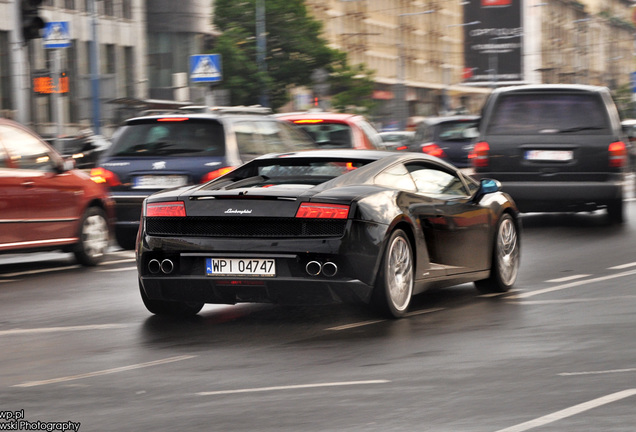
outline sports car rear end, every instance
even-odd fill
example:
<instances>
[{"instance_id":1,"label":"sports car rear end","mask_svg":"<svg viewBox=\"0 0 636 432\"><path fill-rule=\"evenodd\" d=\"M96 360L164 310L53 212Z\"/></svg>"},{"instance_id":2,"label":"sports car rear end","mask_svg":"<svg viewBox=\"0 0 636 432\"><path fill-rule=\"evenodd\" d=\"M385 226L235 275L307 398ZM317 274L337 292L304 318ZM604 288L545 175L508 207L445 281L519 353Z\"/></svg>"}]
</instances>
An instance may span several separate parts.
<instances>
[{"instance_id":1,"label":"sports car rear end","mask_svg":"<svg viewBox=\"0 0 636 432\"><path fill-rule=\"evenodd\" d=\"M297 166L277 169L303 170L291 176L278 176L270 170L269 176L254 176L238 182L229 179L226 185L220 180L207 185L161 192L146 199L137 249L139 275L143 293L151 300L202 303L271 302L292 304L307 303L329 303L345 301L368 302L371 293L380 249L387 227L380 223L362 220L357 214L357 197L365 194L360 188L325 188L320 185L339 174L352 170L352 166L316 163L305 169Z\"/></svg>"}]
</instances>

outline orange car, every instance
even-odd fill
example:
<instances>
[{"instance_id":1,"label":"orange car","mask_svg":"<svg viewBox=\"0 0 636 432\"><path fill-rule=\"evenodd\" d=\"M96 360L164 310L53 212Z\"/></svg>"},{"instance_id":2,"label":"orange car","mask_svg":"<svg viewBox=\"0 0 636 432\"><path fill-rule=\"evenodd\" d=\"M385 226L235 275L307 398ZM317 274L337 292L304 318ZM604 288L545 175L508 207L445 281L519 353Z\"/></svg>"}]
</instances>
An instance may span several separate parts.
<instances>
[{"instance_id":1,"label":"orange car","mask_svg":"<svg viewBox=\"0 0 636 432\"><path fill-rule=\"evenodd\" d=\"M291 122L301 128L322 148L375 149L385 150L385 146L379 133L364 116L355 114L320 112L304 112L300 113L276 114L277 118Z\"/></svg>"},{"instance_id":2,"label":"orange car","mask_svg":"<svg viewBox=\"0 0 636 432\"><path fill-rule=\"evenodd\" d=\"M0 119L0 253L17 253L48 250L60 250L74 253L79 263L90 266L98 264L103 257L109 245L110 233L114 215L113 204L105 187L92 181L86 173L77 169L72 161L65 160L36 134L19 123L5 119Z\"/></svg>"}]
</instances>

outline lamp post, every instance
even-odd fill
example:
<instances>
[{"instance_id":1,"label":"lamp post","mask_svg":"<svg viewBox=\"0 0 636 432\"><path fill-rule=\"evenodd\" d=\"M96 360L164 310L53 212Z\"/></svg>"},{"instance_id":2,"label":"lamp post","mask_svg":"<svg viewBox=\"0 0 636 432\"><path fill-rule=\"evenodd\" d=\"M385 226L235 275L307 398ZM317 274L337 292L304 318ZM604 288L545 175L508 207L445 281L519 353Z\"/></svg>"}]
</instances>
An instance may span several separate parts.
<instances>
[{"instance_id":1,"label":"lamp post","mask_svg":"<svg viewBox=\"0 0 636 432\"><path fill-rule=\"evenodd\" d=\"M398 130L405 130L408 118L408 107L406 99L405 58L403 28L402 18L406 16L411 16L429 14L436 12L436 10L428 10L420 12L406 13L398 14L398 31L399 35L398 50L397 73L396 72L397 81L394 92L394 100L397 102L396 107L396 112L398 123Z\"/></svg>"},{"instance_id":2,"label":"lamp post","mask_svg":"<svg viewBox=\"0 0 636 432\"><path fill-rule=\"evenodd\" d=\"M92 35L90 45L90 65L92 110L93 130L94 134L99 135L101 126L100 99L100 79L99 50L97 26L97 9L96 4L97 0L89 0L87 4L89 11L91 26L91 31Z\"/></svg>"}]
</instances>

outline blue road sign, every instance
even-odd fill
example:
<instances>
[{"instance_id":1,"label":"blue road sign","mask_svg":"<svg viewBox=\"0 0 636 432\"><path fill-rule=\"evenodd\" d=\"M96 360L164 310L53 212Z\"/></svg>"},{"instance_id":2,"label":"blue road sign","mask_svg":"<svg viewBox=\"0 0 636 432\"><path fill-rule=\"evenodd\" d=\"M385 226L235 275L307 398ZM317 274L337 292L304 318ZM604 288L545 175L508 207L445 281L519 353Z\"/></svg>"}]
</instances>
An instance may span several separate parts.
<instances>
[{"instance_id":1,"label":"blue road sign","mask_svg":"<svg viewBox=\"0 0 636 432\"><path fill-rule=\"evenodd\" d=\"M67 48L71 46L71 41L69 29L69 23L65 21L66 22L47 22L44 28L43 36L44 44L44 48Z\"/></svg>"},{"instance_id":2,"label":"blue road sign","mask_svg":"<svg viewBox=\"0 0 636 432\"><path fill-rule=\"evenodd\" d=\"M190 80L192 83L205 82L216 82L221 81L222 77L221 60L221 54L207 54L205 55L194 55L190 56Z\"/></svg>"}]
</instances>

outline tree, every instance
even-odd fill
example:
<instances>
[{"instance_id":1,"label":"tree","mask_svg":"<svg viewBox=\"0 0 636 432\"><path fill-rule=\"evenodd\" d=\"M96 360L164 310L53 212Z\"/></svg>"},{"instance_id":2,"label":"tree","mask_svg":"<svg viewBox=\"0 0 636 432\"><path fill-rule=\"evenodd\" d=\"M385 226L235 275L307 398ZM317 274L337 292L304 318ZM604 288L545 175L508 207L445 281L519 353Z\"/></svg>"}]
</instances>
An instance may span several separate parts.
<instances>
[{"instance_id":1,"label":"tree","mask_svg":"<svg viewBox=\"0 0 636 432\"><path fill-rule=\"evenodd\" d=\"M340 55L338 60L332 64L333 70L330 78L332 89L332 95L331 104L335 110L342 112L358 111L362 111L367 114L373 111L377 104L372 97L374 86L373 77L374 73L361 64L351 66L348 63L346 55Z\"/></svg>"},{"instance_id":2,"label":"tree","mask_svg":"<svg viewBox=\"0 0 636 432\"><path fill-rule=\"evenodd\" d=\"M289 88L293 86L312 86L311 74L322 67L332 75L336 85L332 87L348 91L347 85L354 85L359 82L349 76L346 54L328 47L327 42L321 37L322 23L308 16L304 0L267 0L265 13L266 43L266 71L259 70L257 62L256 15L256 0L215 0L214 25L223 33L216 40L213 52L222 55L223 79L220 87L230 90L231 103L235 105L249 105L258 103L262 90L267 91L272 108L277 109L289 101ZM359 75L361 70L358 66L352 75ZM347 102L347 97L343 96L341 104Z\"/></svg>"}]
</instances>

